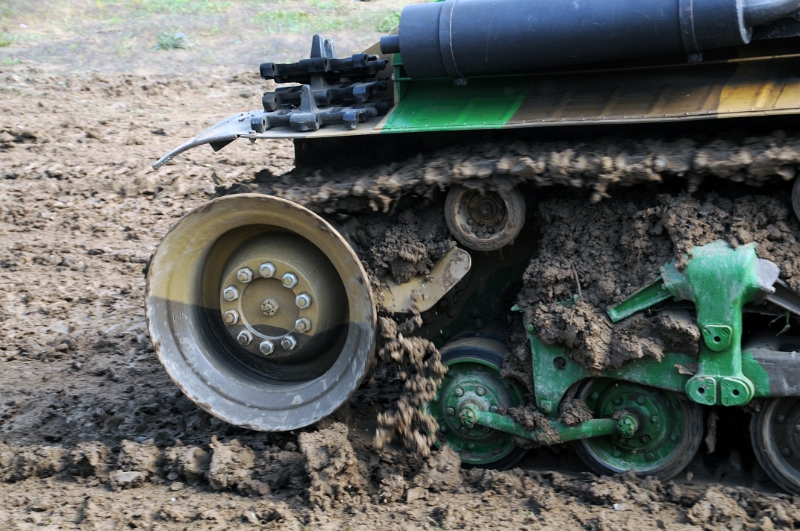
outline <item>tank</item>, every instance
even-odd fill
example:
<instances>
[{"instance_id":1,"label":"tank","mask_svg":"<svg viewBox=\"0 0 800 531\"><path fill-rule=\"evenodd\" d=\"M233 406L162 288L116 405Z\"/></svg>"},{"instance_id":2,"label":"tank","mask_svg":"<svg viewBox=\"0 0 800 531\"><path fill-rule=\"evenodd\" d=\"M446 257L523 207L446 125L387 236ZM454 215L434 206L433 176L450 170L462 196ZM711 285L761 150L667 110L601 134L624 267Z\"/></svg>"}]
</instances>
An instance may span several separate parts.
<instances>
[{"instance_id":1,"label":"tank","mask_svg":"<svg viewBox=\"0 0 800 531\"><path fill-rule=\"evenodd\" d=\"M163 367L185 395L208 412L229 423L260 431L286 431L306 427L333 413L361 387L391 380L403 388L394 406L380 415L376 446L395 439L424 454L434 445L452 447L467 466L512 467L529 448L569 443L592 471L670 478L682 471L717 430L718 411L745 410L755 455L767 474L786 491L800 496L800 187L796 178L800 147L796 124L800 104L800 0L594 0L449 0L405 7L398 28L365 52L338 58L333 41L314 35L309 57L290 64L262 63L260 76L276 83L254 110L239 112L177 147L154 164L155 169L189 149L206 144L217 151L239 138L259 143L286 137L295 141L295 169L279 177L264 171L184 216L163 239L147 267L146 313L149 331Z\"/></svg>"}]
</instances>

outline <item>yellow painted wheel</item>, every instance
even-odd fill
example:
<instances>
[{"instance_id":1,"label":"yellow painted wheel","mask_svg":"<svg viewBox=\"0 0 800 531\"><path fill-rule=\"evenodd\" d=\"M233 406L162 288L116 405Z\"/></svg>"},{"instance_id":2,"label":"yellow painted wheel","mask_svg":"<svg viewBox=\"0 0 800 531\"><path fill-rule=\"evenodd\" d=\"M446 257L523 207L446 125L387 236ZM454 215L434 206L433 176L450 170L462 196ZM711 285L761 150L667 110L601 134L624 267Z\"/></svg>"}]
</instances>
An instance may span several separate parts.
<instances>
[{"instance_id":1,"label":"yellow painted wheel","mask_svg":"<svg viewBox=\"0 0 800 531\"><path fill-rule=\"evenodd\" d=\"M373 355L375 340L375 308L365 272L352 248L330 224L302 206L277 198L252 193L218 198L187 214L171 229L154 254L148 271L146 309L149 330L157 353L171 378L191 400L208 412L229 423L261 431L285 431L307 426L330 414L344 402L361 383Z\"/></svg>"}]
</instances>

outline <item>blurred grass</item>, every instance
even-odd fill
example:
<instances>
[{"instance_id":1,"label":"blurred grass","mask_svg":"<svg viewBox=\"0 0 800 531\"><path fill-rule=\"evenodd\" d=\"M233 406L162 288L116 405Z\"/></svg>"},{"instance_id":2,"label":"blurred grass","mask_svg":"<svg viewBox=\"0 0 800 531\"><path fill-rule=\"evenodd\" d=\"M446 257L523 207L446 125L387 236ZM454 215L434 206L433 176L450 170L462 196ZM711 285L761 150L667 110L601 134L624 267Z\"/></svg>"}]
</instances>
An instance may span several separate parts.
<instances>
[{"instance_id":1,"label":"blurred grass","mask_svg":"<svg viewBox=\"0 0 800 531\"><path fill-rule=\"evenodd\" d=\"M9 34L5 32L1 32L3 33L0 33L0 47L4 47L9 46L15 42L16 41L16 37Z\"/></svg>"}]
</instances>

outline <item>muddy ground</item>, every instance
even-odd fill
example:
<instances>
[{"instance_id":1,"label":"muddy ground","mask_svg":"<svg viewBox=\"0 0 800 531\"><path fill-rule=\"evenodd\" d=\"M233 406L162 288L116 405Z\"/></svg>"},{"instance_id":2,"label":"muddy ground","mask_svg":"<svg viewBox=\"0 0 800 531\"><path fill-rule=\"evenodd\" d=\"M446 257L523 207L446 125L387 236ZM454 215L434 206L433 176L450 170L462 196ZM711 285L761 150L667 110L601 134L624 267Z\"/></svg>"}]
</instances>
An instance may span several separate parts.
<instances>
[{"instance_id":1,"label":"muddy ground","mask_svg":"<svg viewBox=\"0 0 800 531\"><path fill-rule=\"evenodd\" d=\"M667 483L627 478L599 478L589 474L568 447L532 452L512 471L462 470L447 450L421 460L393 444L377 452L372 445L377 416L388 406L364 389L330 418L305 430L284 434L261 434L233 427L212 418L181 396L158 363L146 332L143 308L144 266L164 232L183 214L214 196L218 186L227 188L265 169L277 176L293 168L291 143L235 143L216 155L209 148L191 151L157 173L149 169L153 159L234 111L257 106L262 82L251 73L214 69L200 73L146 75L117 73L55 75L25 64L0 68L0 337L0 529L258 529L391 529L767 529L800 527L800 500L779 492L755 463L745 441L726 440L713 456L700 455L684 474Z\"/></svg>"}]
</instances>

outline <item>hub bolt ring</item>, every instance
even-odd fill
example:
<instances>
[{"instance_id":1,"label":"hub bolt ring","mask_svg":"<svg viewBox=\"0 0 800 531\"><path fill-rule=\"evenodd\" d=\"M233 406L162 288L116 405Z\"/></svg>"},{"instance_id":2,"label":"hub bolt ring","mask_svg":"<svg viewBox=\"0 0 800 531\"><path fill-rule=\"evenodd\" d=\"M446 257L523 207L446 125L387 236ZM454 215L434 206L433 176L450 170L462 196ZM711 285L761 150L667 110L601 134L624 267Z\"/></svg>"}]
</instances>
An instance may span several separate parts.
<instances>
[{"instance_id":1,"label":"hub bolt ring","mask_svg":"<svg viewBox=\"0 0 800 531\"><path fill-rule=\"evenodd\" d=\"M236 300L239 296L239 290L234 286L228 286L223 292L223 298L227 301L231 302Z\"/></svg>"},{"instance_id":2,"label":"hub bolt ring","mask_svg":"<svg viewBox=\"0 0 800 531\"><path fill-rule=\"evenodd\" d=\"M281 346L285 349L289 351L293 350L297 344L297 340L293 336L289 335L281 339Z\"/></svg>"},{"instance_id":3,"label":"hub bolt ring","mask_svg":"<svg viewBox=\"0 0 800 531\"><path fill-rule=\"evenodd\" d=\"M311 306L312 299L307 293L302 293L296 297L295 302L297 307L301 309L305 309Z\"/></svg>"},{"instance_id":4,"label":"hub bolt ring","mask_svg":"<svg viewBox=\"0 0 800 531\"><path fill-rule=\"evenodd\" d=\"M249 345L252 341L253 338L251 333L249 331L245 330L246 331L241 331L237 336L237 341L242 345Z\"/></svg>"},{"instance_id":5,"label":"hub bolt ring","mask_svg":"<svg viewBox=\"0 0 800 531\"><path fill-rule=\"evenodd\" d=\"M290 289L294 288L297 284L298 280L295 274L290 272L286 273L282 276L282 282L285 287Z\"/></svg>"},{"instance_id":6,"label":"hub bolt ring","mask_svg":"<svg viewBox=\"0 0 800 531\"><path fill-rule=\"evenodd\" d=\"M224 315L224 322L229 325L235 325L239 320L239 315L237 311L233 310L227 310Z\"/></svg>"},{"instance_id":7,"label":"hub bolt ring","mask_svg":"<svg viewBox=\"0 0 800 531\"><path fill-rule=\"evenodd\" d=\"M275 265L270 262L265 262L259 267L259 271L260 275L264 278L271 278L275 275L276 269Z\"/></svg>"},{"instance_id":8,"label":"hub bolt ring","mask_svg":"<svg viewBox=\"0 0 800 531\"><path fill-rule=\"evenodd\" d=\"M237 272L237 278L240 282L244 283L248 283L252 281L253 277L253 271L249 268L246 267L241 269Z\"/></svg>"},{"instance_id":9,"label":"hub bolt ring","mask_svg":"<svg viewBox=\"0 0 800 531\"><path fill-rule=\"evenodd\" d=\"M264 355L271 355L274 351L274 343L269 340L265 340L260 343L259 347L259 351Z\"/></svg>"}]
</instances>

